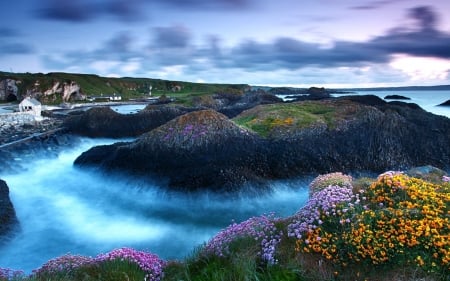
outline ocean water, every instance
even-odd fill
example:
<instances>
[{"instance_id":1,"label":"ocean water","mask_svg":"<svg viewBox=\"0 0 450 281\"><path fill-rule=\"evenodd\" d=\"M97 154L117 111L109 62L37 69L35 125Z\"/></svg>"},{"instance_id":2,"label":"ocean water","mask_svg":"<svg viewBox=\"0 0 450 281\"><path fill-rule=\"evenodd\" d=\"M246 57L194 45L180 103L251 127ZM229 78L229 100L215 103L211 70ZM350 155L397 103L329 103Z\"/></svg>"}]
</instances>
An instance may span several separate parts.
<instances>
[{"instance_id":1,"label":"ocean water","mask_svg":"<svg viewBox=\"0 0 450 281\"><path fill-rule=\"evenodd\" d=\"M450 106L440 106L438 105L450 99L450 90L443 90L421 91L406 91L390 90L388 91L357 91L351 94L364 95L375 95L383 99L388 95L399 95L410 98L410 100L399 100L399 101L418 104L420 106L425 110L435 114L445 116L450 118ZM385 100L388 101L394 101L392 100Z\"/></svg>"},{"instance_id":2,"label":"ocean water","mask_svg":"<svg viewBox=\"0 0 450 281\"><path fill-rule=\"evenodd\" d=\"M278 181L270 183L274 191L257 197L244 194L237 196L231 196L203 193L189 194L173 193L161 190L155 183L141 181L137 179L114 176L90 170L76 168L72 164L76 157L92 146L111 143L116 140L80 138L75 146L61 153L56 157L47 157L44 151L33 160L26 162L18 156L16 165L21 167L21 173L0 174L0 178L6 181L10 188L10 196L21 224L21 230L13 235L10 241L0 247L0 267L24 270L28 273L37 268L50 259L69 253L92 256L120 247L130 247L154 253L165 259L181 259L192 253L194 249L209 240L216 233L234 221L239 222L251 217L274 212L277 216L287 216L296 212L307 200L307 187L309 180Z\"/></svg>"}]
</instances>

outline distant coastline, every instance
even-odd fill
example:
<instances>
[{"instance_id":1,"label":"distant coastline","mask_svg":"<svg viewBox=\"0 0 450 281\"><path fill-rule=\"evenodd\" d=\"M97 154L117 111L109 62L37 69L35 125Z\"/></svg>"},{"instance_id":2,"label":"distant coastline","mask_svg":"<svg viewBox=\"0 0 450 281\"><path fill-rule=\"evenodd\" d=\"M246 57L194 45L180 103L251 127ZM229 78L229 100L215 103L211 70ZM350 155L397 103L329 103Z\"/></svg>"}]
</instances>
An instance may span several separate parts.
<instances>
[{"instance_id":1,"label":"distant coastline","mask_svg":"<svg viewBox=\"0 0 450 281\"><path fill-rule=\"evenodd\" d=\"M337 93L341 92L356 91L415 91L424 90L422 91L431 90L450 90L450 85L437 85L433 86L412 86L390 87L381 87L359 88L347 88L333 89Z\"/></svg>"}]
</instances>

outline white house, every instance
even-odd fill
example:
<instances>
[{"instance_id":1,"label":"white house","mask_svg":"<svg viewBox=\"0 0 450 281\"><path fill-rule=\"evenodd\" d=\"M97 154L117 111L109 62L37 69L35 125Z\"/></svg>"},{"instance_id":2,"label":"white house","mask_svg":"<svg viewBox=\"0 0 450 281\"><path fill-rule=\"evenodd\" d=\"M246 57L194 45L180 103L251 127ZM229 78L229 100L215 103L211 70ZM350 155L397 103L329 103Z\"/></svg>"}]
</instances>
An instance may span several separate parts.
<instances>
[{"instance_id":1,"label":"white house","mask_svg":"<svg viewBox=\"0 0 450 281\"><path fill-rule=\"evenodd\" d=\"M41 111L42 107L40 102L34 98L26 97L19 105L19 111L22 112L27 112L32 113L35 117L41 116Z\"/></svg>"}]
</instances>

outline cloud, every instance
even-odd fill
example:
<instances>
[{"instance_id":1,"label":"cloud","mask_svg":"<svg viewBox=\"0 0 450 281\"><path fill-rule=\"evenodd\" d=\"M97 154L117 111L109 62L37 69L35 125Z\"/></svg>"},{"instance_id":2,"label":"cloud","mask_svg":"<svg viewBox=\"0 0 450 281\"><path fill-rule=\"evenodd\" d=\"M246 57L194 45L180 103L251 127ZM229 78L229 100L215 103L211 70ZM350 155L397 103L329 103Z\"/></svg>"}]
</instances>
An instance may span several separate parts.
<instances>
[{"instance_id":1,"label":"cloud","mask_svg":"<svg viewBox=\"0 0 450 281\"><path fill-rule=\"evenodd\" d=\"M213 9L217 10L228 9L245 9L252 6L257 2L254 0L207 0L209 1L201 0L156 0L154 2L175 8L182 9Z\"/></svg>"},{"instance_id":2,"label":"cloud","mask_svg":"<svg viewBox=\"0 0 450 281\"><path fill-rule=\"evenodd\" d=\"M90 3L82 0L42 0L43 2L42 6L38 8L36 12L37 16L44 19L65 21L74 22L82 22L87 21L92 19L95 14L95 9L88 4Z\"/></svg>"},{"instance_id":3,"label":"cloud","mask_svg":"<svg viewBox=\"0 0 450 281\"><path fill-rule=\"evenodd\" d=\"M40 18L50 20L73 22L85 22L94 20L103 16L111 16L122 21L135 21L144 18L143 10L144 0L101 0L97 1L81 0L41 0L43 3L36 10L36 15Z\"/></svg>"},{"instance_id":4,"label":"cloud","mask_svg":"<svg viewBox=\"0 0 450 281\"><path fill-rule=\"evenodd\" d=\"M25 54L30 54L34 52L34 48L26 44L13 42L11 43L2 41L0 44L0 56L14 55Z\"/></svg>"},{"instance_id":5,"label":"cloud","mask_svg":"<svg viewBox=\"0 0 450 281\"><path fill-rule=\"evenodd\" d=\"M409 10L409 17L418 21L420 27L425 30L433 30L437 25L438 21L438 17L436 13L434 11L432 7L428 6L418 6L420 7L416 7Z\"/></svg>"},{"instance_id":6,"label":"cloud","mask_svg":"<svg viewBox=\"0 0 450 281\"><path fill-rule=\"evenodd\" d=\"M34 52L34 47L29 44L19 42L15 42L16 40L20 40L22 36L18 30L6 27L2 27L0 30L0 56L5 57L3 56L11 55L30 54Z\"/></svg>"},{"instance_id":7,"label":"cloud","mask_svg":"<svg viewBox=\"0 0 450 281\"><path fill-rule=\"evenodd\" d=\"M218 79L227 72L232 73L283 73L287 72L300 73L306 77L306 69L328 69L330 73L338 71L345 73L352 70L352 77L361 79L374 69L373 65L386 65L398 54L413 57L428 57L450 59L450 34L440 31L436 28L438 16L431 7L417 7L408 11L407 17L414 20L415 28L407 28L403 26L390 30L365 42L338 41L326 46L289 37L280 37L267 42L260 42L250 39L245 40L233 47L225 47L219 37L214 35L209 36L203 45L194 45L192 31L185 26L179 25L157 27L150 30L148 44L141 47L130 32L119 32L94 51L75 51L64 54L62 58L47 58L47 64L66 67L89 65L94 66L93 73L103 68L110 72L130 76L129 72L162 75L176 75L182 77L188 73L192 73L193 81L213 74ZM396 79L401 75L410 75L397 68ZM388 81L389 75L383 77ZM416 15L420 11L425 14ZM381 78L381 70L377 73ZM103 63L95 64L96 60ZM239 77L233 74L234 78Z\"/></svg>"},{"instance_id":8,"label":"cloud","mask_svg":"<svg viewBox=\"0 0 450 281\"><path fill-rule=\"evenodd\" d=\"M164 27L158 27L153 30L155 38L152 44L153 47L162 48L186 48L189 44L191 38L191 34L188 28L180 25L174 25L176 26Z\"/></svg>"},{"instance_id":9,"label":"cloud","mask_svg":"<svg viewBox=\"0 0 450 281\"><path fill-rule=\"evenodd\" d=\"M37 17L48 20L64 21L76 23L92 21L105 16L111 16L124 22L137 21L153 16L152 11L154 7L165 7L173 9L186 10L186 9L195 10L222 10L226 9L239 10L246 9L252 6L255 0L210 0L206 1L202 0L155 0L151 1L141 0L98 0L94 1L86 0L40 0L40 4L36 10ZM142 11L150 11L148 15Z\"/></svg>"}]
</instances>

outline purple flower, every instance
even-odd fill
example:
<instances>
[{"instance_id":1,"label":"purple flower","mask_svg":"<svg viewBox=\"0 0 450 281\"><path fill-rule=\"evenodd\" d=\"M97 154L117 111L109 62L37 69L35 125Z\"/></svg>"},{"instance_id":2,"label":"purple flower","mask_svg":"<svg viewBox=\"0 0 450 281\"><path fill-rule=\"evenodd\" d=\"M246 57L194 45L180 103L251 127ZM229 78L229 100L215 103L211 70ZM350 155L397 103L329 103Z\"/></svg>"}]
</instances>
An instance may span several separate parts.
<instances>
[{"instance_id":1,"label":"purple flower","mask_svg":"<svg viewBox=\"0 0 450 281\"><path fill-rule=\"evenodd\" d=\"M32 271L36 276L56 273L59 272L70 272L79 267L82 266L94 263L94 261L91 257L87 257L78 255L67 254L62 256L52 259L48 261L43 265L39 268Z\"/></svg>"},{"instance_id":2,"label":"purple flower","mask_svg":"<svg viewBox=\"0 0 450 281\"><path fill-rule=\"evenodd\" d=\"M127 260L134 263L138 265L140 269L146 272L146 280L158 281L161 280L162 276L163 267L165 266L165 262L161 260L158 256L151 253L140 251L135 250L131 248L119 248L105 254L101 254L96 257L94 261L99 262L117 260Z\"/></svg>"},{"instance_id":3,"label":"purple flower","mask_svg":"<svg viewBox=\"0 0 450 281\"><path fill-rule=\"evenodd\" d=\"M0 268L0 280L8 280L23 279L20 277L23 277L24 273L23 271L10 269L8 268Z\"/></svg>"},{"instance_id":4,"label":"purple flower","mask_svg":"<svg viewBox=\"0 0 450 281\"><path fill-rule=\"evenodd\" d=\"M248 237L258 241L261 247L260 255L261 259L265 261L269 264L276 264L277 262L275 255L276 247L281 240L282 232L277 232L274 222L273 216L262 216L258 217L254 217L238 224L234 223L229 226L225 229L221 231L206 244L204 251L208 254L213 254L222 257L229 255L230 253L229 244L240 238L244 238Z\"/></svg>"}]
</instances>

